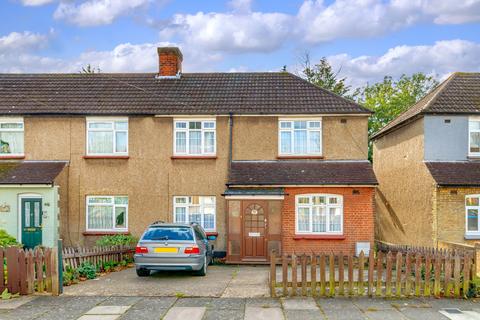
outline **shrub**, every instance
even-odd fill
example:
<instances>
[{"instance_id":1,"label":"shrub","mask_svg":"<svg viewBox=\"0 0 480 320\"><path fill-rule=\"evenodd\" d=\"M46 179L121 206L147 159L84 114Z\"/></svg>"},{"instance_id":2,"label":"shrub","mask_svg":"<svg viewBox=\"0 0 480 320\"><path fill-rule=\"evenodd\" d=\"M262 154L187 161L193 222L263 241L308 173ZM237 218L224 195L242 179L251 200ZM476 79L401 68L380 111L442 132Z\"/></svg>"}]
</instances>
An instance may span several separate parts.
<instances>
[{"instance_id":1,"label":"shrub","mask_svg":"<svg viewBox=\"0 0 480 320\"><path fill-rule=\"evenodd\" d=\"M78 282L79 274L78 270L77 270L73 268L69 265L67 265L65 270L63 273L63 284L64 286L68 286L70 285Z\"/></svg>"},{"instance_id":2,"label":"shrub","mask_svg":"<svg viewBox=\"0 0 480 320\"><path fill-rule=\"evenodd\" d=\"M21 247L22 245L16 241L16 239L12 236L8 234L5 230L1 229L0 230L0 247L7 247L14 246Z\"/></svg>"},{"instance_id":3,"label":"shrub","mask_svg":"<svg viewBox=\"0 0 480 320\"><path fill-rule=\"evenodd\" d=\"M470 283L469 289L467 293L464 295L468 298L473 298L480 297L480 278L478 277L474 277L474 278Z\"/></svg>"},{"instance_id":4,"label":"shrub","mask_svg":"<svg viewBox=\"0 0 480 320\"><path fill-rule=\"evenodd\" d=\"M124 235L118 234L120 235L110 235L104 236L97 240L96 243L97 246L109 246L128 245L134 245L138 242L138 238L135 237L131 235Z\"/></svg>"},{"instance_id":5,"label":"shrub","mask_svg":"<svg viewBox=\"0 0 480 320\"><path fill-rule=\"evenodd\" d=\"M97 269L94 265L87 261L85 262L84 262L79 266L77 270L80 277L86 278L89 279L95 279L97 276Z\"/></svg>"}]
</instances>

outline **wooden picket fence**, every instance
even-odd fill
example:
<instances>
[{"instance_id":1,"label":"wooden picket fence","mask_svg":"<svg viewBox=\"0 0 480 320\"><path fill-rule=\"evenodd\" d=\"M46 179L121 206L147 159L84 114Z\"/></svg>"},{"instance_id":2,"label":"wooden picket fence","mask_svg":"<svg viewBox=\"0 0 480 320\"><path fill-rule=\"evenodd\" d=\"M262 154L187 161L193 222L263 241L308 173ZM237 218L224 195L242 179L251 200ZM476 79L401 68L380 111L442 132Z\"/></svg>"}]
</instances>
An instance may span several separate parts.
<instances>
[{"instance_id":1,"label":"wooden picket fence","mask_svg":"<svg viewBox=\"0 0 480 320\"><path fill-rule=\"evenodd\" d=\"M51 293L58 296L60 289L58 270L58 253L57 248L38 248L26 250L16 247L9 247L5 249L0 248L0 292L2 292L7 288L9 293L24 295L36 293Z\"/></svg>"},{"instance_id":2,"label":"wooden picket fence","mask_svg":"<svg viewBox=\"0 0 480 320\"><path fill-rule=\"evenodd\" d=\"M385 254L380 251L376 254L372 251L370 256L366 257L363 252L357 257L352 255L316 253L295 255L295 254L279 256L273 250L271 254L270 267L270 292L272 297L279 296L341 296L345 295L352 296L407 297L411 296L462 297L468 290L474 268L473 256L448 255L412 253L392 252Z\"/></svg>"},{"instance_id":3,"label":"wooden picket fence","mask_svg":"<svg viewBox=\"0 0 480 320\"><path fill-rule=\"evenodd\" d=\"M394 255L398 252L405 253L409 252L414 254L419 253L425 255L429 254L434 255L438 254L443 256L450 255L454 256L458 254L461 258L466 255L473 256L475 252L475 248L472 246L459 246L447 248L437 248L422 246L403 245L387 243L382 241L376 240L375 242L377 250L385 253L392 252Z\"/></svg>"},{"instance_id":4,"label":"wooden picket fence","mask_svg":"<svg viewBox=\"0 0 480 320\"><path fill-rule=\"evenodd\" d=\"M89 262L94 265L99 265L103 263L112 261L119 262L128 258L131 259L135 251L135 246L105 246L103 247L93 247L89 248L83 247L67 247L63 248L62 257L63 255L63 268L66 269L67 265L73 268L77 268L84 262Z\"/></svg>"}]
</instances>

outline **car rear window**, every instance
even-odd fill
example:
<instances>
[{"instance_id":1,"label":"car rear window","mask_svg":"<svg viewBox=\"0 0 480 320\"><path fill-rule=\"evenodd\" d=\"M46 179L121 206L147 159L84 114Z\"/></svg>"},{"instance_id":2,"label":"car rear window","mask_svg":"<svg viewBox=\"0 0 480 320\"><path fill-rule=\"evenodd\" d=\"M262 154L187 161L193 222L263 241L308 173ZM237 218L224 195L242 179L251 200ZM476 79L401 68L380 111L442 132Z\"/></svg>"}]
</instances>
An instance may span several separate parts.
<instances>
[{"instance_id":1,"label":"car rear window","mask_svg":"<svg viewBox=\"0 0 480 320\"><path fill-rule=\"evenodd\" d=\"M187 227L152 227L147 230L143 236L141 240L153 240L151 241L160 240L183 240L187 241L189 240L193 240L193 235L191 231L191 228Z\"/></svg>"}]
</instances>

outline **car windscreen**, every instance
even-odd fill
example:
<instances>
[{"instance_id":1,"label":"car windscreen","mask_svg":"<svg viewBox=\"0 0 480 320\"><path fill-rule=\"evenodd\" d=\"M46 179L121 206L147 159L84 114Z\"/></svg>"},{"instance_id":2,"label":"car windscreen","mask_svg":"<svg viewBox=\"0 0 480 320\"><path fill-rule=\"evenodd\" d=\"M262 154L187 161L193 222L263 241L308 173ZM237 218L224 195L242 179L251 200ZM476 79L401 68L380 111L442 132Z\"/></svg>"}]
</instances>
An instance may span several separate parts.
<instances>
[{"instance_id":1,"label":"car windscreen","mask_svg":"<svg viewBox=\"0 0 480 320\"><path fill-rule=\"evenodd\" d=\"M189 241L193 240L193 235L190 227L150 227L145 233L142 238L142 240L159 241L176 240L185 241Z\"/></svg>"}]
</instances>

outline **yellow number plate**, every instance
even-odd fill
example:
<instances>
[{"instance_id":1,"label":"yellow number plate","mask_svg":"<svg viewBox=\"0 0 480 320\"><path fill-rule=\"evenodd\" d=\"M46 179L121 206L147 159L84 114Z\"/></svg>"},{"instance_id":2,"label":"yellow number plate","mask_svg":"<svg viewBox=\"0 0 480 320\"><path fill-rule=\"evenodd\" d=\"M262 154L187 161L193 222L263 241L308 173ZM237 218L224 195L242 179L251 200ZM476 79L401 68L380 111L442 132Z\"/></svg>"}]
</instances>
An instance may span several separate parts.
<instances>
[{"instance_id":1,"label":"yellow number plate","mask_svg":"<svg viewBox=\"0 0 480 320\"><path fill-rule=\"evenodd\" d=\"M162 248L155 248L154 251L156 253L178 253L178 248L170 247L172 248L168 247L164 247Z\"/></svg>"}]
</instances>

